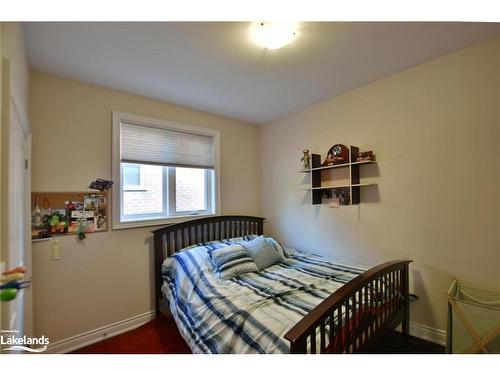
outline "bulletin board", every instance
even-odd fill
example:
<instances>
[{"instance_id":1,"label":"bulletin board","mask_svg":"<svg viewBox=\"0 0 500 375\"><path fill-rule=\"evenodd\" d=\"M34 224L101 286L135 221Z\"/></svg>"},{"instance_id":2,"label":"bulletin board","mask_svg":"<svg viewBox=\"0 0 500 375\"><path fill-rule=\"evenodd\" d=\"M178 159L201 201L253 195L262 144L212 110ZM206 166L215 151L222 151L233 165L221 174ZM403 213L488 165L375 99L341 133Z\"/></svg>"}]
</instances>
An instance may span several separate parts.
<instances>
[{"instance_id":1,"label":"bulletin board","mask_svg":"<svg viewBox=\"0 0 500 375\"><path fill-rule=\"evenodd\" d=\"M32 192L31 197L31 209L32 239L43 238L62 235L72 235L77 234L79 225L83 229L85 233L102 232L108 230L108 193L97 191L88 191L84 192Z\"/></svg>"}]
</instances>

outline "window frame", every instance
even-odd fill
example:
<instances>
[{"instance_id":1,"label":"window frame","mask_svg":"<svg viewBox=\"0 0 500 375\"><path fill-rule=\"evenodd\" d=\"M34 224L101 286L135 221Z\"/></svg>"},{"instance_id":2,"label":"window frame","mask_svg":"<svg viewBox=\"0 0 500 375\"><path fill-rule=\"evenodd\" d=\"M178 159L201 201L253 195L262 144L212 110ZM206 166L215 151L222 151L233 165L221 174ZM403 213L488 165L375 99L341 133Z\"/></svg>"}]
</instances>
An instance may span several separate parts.
<instances>
[{"instance_id":1,"label":"window frame","mask_svg":"<svg viewBox=\"0 0 500 375\"><path fill-rule=\"evenodd\" d=\"M203 169L205 173L205 194L206 210L199 210L194 213L188 214L194 211L177 211L176 206L176 168L169 168L167 177L168 181L168 206L171 207L170 212L170 217L189 216L205 216L210 215L210 211L212 211L214 203L212 197L213 185L214 180L214 176L209 179L208 173L211 171L207 169Z\"/></svg>"},{"instance_id":2,"label":"window frame","mask_svg":"<svg viewBox=\"0 0 500 375\"><path fill-rule=\"evenodd\" d=\"M122 229L161 225L179 222L189 218L199 218L220 215L220 130L209 128L177 123L170 121L150 118L128 113L116 111L112 111L112 179L114 182L112 190L112 229ZM214 141L214 164L212 183L207 190L207 206L210 200L211 206L206 208L213 208L213 213L206 212L198 212L191 214L184 212L175 213L175 205L173 208L174 215L167 217L162 217L157 219L147 218L143 220L131 221L121 221L122 198L121 159L121 125L123 122L132 124L186 132L213 137ZM175 192L175 177L173 178L174 186L168 185L169 193L166 200L171 203L171 191ZM164 179L169 178L169 176L164 176ZM169 167L169 170L176 170Z\"/></svg>"}]
</instances>

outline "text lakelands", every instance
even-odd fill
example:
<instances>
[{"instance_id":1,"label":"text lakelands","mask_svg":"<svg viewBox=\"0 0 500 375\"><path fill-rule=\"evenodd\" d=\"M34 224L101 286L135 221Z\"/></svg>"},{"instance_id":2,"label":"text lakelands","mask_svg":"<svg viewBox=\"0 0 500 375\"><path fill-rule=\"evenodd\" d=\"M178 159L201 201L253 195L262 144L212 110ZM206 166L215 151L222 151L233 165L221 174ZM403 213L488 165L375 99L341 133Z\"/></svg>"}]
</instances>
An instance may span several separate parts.
<instances>
[{"instance_id":1,"label":"text lakelands","mask_svg":"<svg viewBox=\"0 0 500 375\"><path fill-rule=\"evenodd\" d=\"M29 337L25 335L21 337L16 337L12 335L7 336L8 335L4 335L0 335L0 344L3 345L49 345L49 339L43 335L41 337L35 338Z\"/></svg>"}]
</instances>

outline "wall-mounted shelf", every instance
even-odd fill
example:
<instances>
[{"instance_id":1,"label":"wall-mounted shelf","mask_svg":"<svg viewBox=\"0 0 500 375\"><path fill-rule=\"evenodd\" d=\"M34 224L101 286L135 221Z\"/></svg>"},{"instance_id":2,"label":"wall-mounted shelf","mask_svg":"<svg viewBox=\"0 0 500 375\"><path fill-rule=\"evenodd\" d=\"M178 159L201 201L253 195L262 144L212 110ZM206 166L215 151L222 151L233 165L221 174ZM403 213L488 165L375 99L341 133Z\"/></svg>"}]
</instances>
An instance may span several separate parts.
<instances>
[{"instance_id":1,"label":"wall-mounted shelf","mask_svg":"<svg viewBox=\"0 0 500 375\"><path fill-rule=\"evenodd\" d=\"M341 188L358 187L376 186L376 184L368 183L364 183L366 184L353 184L337 185L333 185L316 187L302 188L301 190L307 191L312 190L325 190Z\"/></svg>"},{"instance_id":2,"label":"wall-mounted shelf","mask_svg":"<svg viewBox=\"0 0 500 375\"><path fill-rule=\"evenodd\" d=\"M345 163L327 166L323 166L321 160L321 154L311 154L311 169L304 170L300 170L299 173L309 173L311 176L311 183L310 187L302 188L303 191L311 191L313 205L321 204L326 190L345 189L343 193L347 194L348 188L348 205L360 204L360 189L363 187L375 186L378 184L370 183L360 183L360 166L365 165L376 164L375 160L356 161L359 152L359 148L354 146L350 146L349 151L349 161ZM349 182L336 184L331 183L323 185L322 173L329 169L348 168L349 174Z\"/></svg>"},{"instance_id":3,"label":"wall-mounted shelf","mask_svg":"<svg viewBox=\"0 0 500 375\"><path fill-rule=\"evenodd\" d=\"M311 173L312 171L339 168L343 168L348 167L354 165L373 164L377 163L376 161L368 160L366 161L359 161L346 163L335 165L318 167L309 169L307 170L300 170L299 173Z\"/></svg>"}]
</instances>

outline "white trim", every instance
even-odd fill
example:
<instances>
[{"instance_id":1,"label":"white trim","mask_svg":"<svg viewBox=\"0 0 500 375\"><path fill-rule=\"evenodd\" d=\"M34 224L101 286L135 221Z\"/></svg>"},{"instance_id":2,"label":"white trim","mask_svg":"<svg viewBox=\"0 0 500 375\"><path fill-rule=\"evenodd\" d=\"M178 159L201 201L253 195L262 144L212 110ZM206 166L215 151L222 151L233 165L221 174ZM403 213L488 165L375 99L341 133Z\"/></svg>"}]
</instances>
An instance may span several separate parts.
<instances>
[{"instance_id":1,"label":"white trim","mask_svg":"<svg viewBox=\"0 0 500 375\"><path fill-rule=\"evenodd\" d=\"M446 331L414 322L410 322L410 335L421 339L445 346L446 344ZM401 332L401 325L396 329Z\"/></svg>"},{"instance_id":2,"label":"white trim","mask_svg":"<svg viewBox=\"0 0 500 375\"><path fill-rule=\"evenodd\" d=\"M206 208L202 210L195 210L177 211L175 193L176 195L177 168L169 168L169 181L168 185L169 189L168 195L170 210L170 217L185 216L212 215L214 211L213 207L214 207L212 196L214 175L213 170L209 169L204 169L204 176L205 200Z\"/></svg>"},{"instance_id":3,"label":"white trim","mask_svg":"<svg viewBox=\"0 0 500 375\"><path fill-rule=\"evenodd\" d=\"M216 129L176 123L171 121L149 118L128 113L116 111L112 111L112 179L114 182L112 189L112 221L111 226L113 230L119 229L134 228L147 226L162 225L180 221L186 218L196 218L219 215L220 211L220 130ZM201 215L175 216L156 220L152 220L121 222L120 213L121 186L120 153L120 126L123 121L141 125L150 126L180 131L181 130L195 134L205 135L213 137L214 141L214 184L214 197L213 214L206 215L202 214Z\"/></svg>"},{"instance_id":4,"label":"white trim","mask_svg":"<svg viewBox=\"0 0 500 375\"><path fill-rule=\"evenodd\" d=\"M92 330L49 344L47 351L44 353L53 354L59 354L71 352L94 343L99 342L131 330L140 326L152 320L156 317L156 311L151 311L117 322Z\"/></svg>"},{"instance_id":5,"label":"white trim","mask_svg":"<svg viewBox=\"0 0 500 375\"><path fill-rule=\"evenodd\" d=\"M11 102L15 112L16 113L22 128L25 137L27 137L30 133L31 135L31 128L26 114L24 111L20 111L15 98L11 95Z\"/></svg>"},{"instance_id":6,"label":"white trim","mask_svg":"<svg viewBox=\"0 0 500 375\"><path fill-rule=\"evenodd\" d=\"M147 220L124 222L119 224L113 227L113 230L120 230L125 229L146 227L157 226L178 223L188 220L192 220L196 219L212 217L219 216L219 214L210 214L206 215L195 215L173 216L168 218L164 218L153 220Z\"/></svg>"}]
</instances>

